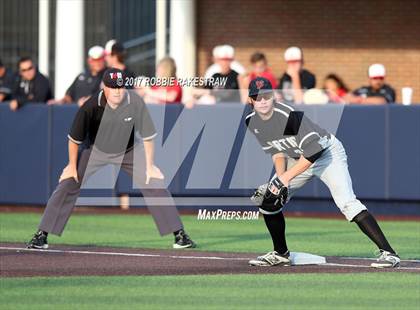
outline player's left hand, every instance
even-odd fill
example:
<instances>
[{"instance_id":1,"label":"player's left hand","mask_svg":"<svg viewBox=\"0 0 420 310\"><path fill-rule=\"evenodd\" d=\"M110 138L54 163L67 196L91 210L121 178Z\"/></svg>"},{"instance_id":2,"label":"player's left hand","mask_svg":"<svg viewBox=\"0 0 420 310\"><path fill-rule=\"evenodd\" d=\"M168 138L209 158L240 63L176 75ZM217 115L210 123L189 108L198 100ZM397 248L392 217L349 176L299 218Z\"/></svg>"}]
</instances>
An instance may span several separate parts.
<instances>
[{"instance_id":1,"label":"player's left hand","mask_svg":"<svg viewBox=\"0 0 420 310\"><path fill-rule=\"evenodd\" d=\"M159 168L154 165L150 166L152 167L146 169L146 184L150 184L149 183L152 178L163 180L164 179L164 175L163 174L160 170Z\"/></svg>"},{"instance_id":2,"label":"player's left hand","mask_svg":"<svg viewBox=\"0 0 420 310\"><path fill-rule=\"evenodd\" d=\"M288 195L288 188L282 183L278 177L277 177L271 181L267 184L261 185L255 192L251 198L252 201L256 204L262 209L269 212L275 212L281 210L287 201Z\"/></svg>"},{"instance_id":3,"label":"player's left hand","mask_svg":"<svg viewBox=\"0 0 420 310\"><path fill-rule=\"evenodd\" d=\"M267 189L265 193L263 203L262 205L266 204L268 205L273 204L278 207L282 208L286 202L288 197L288 187L277 177L276 177L269 182Z\"/></svg>"}]
</instances>

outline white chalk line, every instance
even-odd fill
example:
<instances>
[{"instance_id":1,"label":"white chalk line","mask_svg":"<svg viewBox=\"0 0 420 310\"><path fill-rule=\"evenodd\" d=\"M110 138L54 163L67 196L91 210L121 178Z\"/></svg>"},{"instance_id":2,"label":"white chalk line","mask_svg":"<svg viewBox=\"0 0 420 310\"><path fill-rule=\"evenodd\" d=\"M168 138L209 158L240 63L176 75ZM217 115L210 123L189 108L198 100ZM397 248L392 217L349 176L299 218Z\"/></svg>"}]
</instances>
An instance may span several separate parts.
<instances>
[{"instance_id":1,"label":"white chalk line","mask_svg":"<svg viewBox=\"0 0 420 310\"><path fill-rule=\"evenodd\" d=\"M342 259L357 260L376 260L376 258L366 258L350 257L338 257ZM401 262L407 262L420 263L420 260L401 260Z\"/></svg>"},{"instance_id":2,"label":"white chalk line","mask_svg":"<svg viewBox=\"0 0 420 310\"><path fill-rule=\"evenodd\" d=\"M186 259L194 259L217 260L223 260L242 261L252 259L250 258L236 258L228 257L206 256L167 255L156 254L134 253L112 252L83 251L77 250L60 250L44 249L40 250L38 249L34 249L11 247L0 247L0 250L17 251L23 251L40 253L44 252L51 253L77 254L98 255L118 256L137 257L158 257L163 258ZM350 264L330 263L325 263L323 264L319 264L319 266L332 266L339 267L362 268L372 268L371 266L357 265ZM396 269L405 270L420 270L420 268L414 267L399 267ZM370 258L359 258L351 257L351 259L369 260L373 260ZM349 257L343 257L343 259L350 259Z\"/></svg>"},{"instance_id":3,"label":"white chalk line","mask_svg":"<svg viewBox=\"0 0 420 310\"><path fill-rule=\"evenodd\" d=\"M331 263L326 263L321 265L326 266L331 266L344 267L367 268L375 268L371 266L359 265L347 264ZM396 267L396 270L420 270L420 268L414 267ZM374 269L387 269L385 268L376 268Z\"/></svg>"},{"instance_id":4,"label":"white chalk line","mask_svg":"<svg viewBox=\"0 0 420 310\"><path fill-rule=\"evenodd\" d=\"M118 256L139 257L153 257L170 258L193 259L221 260L249 260L249 258L231 258L227 257L205 256L201 256L169 255L154 254L136 253L109 252L86 251L72 250L63 250L41 249L15 248L14 247L0 247L0 250L26 251L32 252L43 253L41 252L56 253L81 254L96 255Z\"/></svg>"}]
</instances>

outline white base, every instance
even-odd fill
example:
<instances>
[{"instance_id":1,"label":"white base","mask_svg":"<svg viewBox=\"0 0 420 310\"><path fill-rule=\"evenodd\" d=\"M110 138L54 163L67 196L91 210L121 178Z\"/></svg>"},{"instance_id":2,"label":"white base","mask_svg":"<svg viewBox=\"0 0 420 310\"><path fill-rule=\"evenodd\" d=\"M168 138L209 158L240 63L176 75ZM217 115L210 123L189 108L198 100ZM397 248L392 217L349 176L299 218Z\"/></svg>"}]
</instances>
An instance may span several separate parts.
<instances>
[{"instance_id":1,"label":"white base","mask_svg":"<svg viewBox=\"0 0 420 310\"><path fill-rule=\"evenodd\" d=\"M291 252L290 255L291 265L315 265L324 264L327 262L326 261L325 257L311 254L307 253L297 252Z\"/></svg>"}]
</instances>

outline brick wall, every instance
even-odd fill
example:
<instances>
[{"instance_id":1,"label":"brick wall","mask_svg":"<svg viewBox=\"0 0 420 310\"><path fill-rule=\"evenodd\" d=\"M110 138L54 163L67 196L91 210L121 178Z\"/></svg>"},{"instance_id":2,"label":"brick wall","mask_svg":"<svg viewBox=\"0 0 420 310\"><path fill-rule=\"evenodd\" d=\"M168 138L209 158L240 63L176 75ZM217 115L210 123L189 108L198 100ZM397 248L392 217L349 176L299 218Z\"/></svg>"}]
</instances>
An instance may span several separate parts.
<instances>
[{"instance_id":1,"label":"brick wall","mask_svg":"<svg viewBox=\"0 0 420 310\"><path fill-rule=\"evenodd\" d=\"M211 61L211 51L215 45L228 43L236 47L236 58L243 64L249 66L249 57L256 50L264 52L268 58L271 67L278 77L284 70L283 52L287 47L293 45L300 46L304 52L306 68L315 73L317 77L317 87L322 87L322 80L327 73L334 72L341 76L351 89L367 84L367 67L373 63L383 63L387 69L387 82L395 88L397 93L397 101L401 101L401 88L407 85L414 88L414 101L420 104L420 1L327 1L239 0L197 0L197 73L202 75Z\"/></svg>"}]
</instances>

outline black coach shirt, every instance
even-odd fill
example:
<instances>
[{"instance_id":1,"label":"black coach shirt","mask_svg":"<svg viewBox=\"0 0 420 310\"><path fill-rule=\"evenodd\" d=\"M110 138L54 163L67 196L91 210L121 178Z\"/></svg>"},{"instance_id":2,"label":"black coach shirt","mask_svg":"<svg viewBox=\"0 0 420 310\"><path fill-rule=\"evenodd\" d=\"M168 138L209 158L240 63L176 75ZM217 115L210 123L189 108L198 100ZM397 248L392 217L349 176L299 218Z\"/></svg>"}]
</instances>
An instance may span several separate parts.
<instances>
[{"instance_id":1,"label":"black coach shirt","mask_svg":"<svg viewBox=\"0 0 420 310\"><path fill-rule=\"evenodd\" d=\"M281 93L283 98L286 103L293 103L294 101L294 97L292 89L292 80L290 76L286 73L284 73L282 77L279 80L278 86L277 88L281 90ZM316 82L316 78L314 74L305 69L302 69L299 74L302 89L306 90L308 89L315 88Z\"/></svg>"},{"instance_id":2,"label":"black coach shirt","mask_svg":"<svg viewBox=\"0 0 420 310\"><path fill-rule=\"evenodd\" d=\"M220 73L216 73L211 77L215 80L220 81L224 80L227 82L223 85L217 86L209 84L205 86L208 89L212 89L212 93L215 97L217 102L240 102L239 86L238 79L238 73L232 69L226 76Z\"/></svg>"},{"instance_id":3,"label":"black coach shirt","mask_svg":"<svg viewBox=\"0 0 420 310\"><path fill-rule=\"evenodd\" d=\"M105 70L103 70L94 75L88 70L77 76L71 85L66 92L66 96L67 95L71 97L72 101L77 102L80 98L94 94L100 90L100 86L102 79L103 74Z\"/></svg>"},{"instance_id":4,"label":"black coach shirt","mask_svg":"<svg viewBox=\"0 0 420 310\"><path fill-rule=\"evenodd\" d=\"M386 84L385 84L378 90L374 90L372 87L368 86L364 86L357 89L353 92L355 95L365 97L383 97L386 101L388 103L395 103L395 92L393 88Z\"/></svg>"},{"instance_id":5,"label":"black coach shirt","mask_svg":"<svg viewBox=\"0 0 420 310\"><path fill-rule=\"evenodd\" d=\"M13 72L8 69L5 69L4 75L0 77L0 94L4 94L4 101L6 101L10 99L15 81L16 81L17 77Z\"/></svg>"},{"instance_id":6,"label":"black coach shirt","mask_svg":"<svg viewBox=\"0 0 420 310\"><path fill-rule=\"evenodd\" d=\"M19 107L23 106L25 104L30 102L37 103L46 103L48 100L53 98L52 92L50 86L49 80L43 75L38 71L37 71L35 76L33 80L25 80L20 77L16 80L12 94L12 99L16 99Z\"/></svg>"},{"instance_id":7,"label":"black coach shirt","mask_svg":"<svg viewBox=\"0 0 420 310\"><path fill-rule=\"evenodd\" d=\"M135 131L139 133L144 140L148 140L153 139L156 135L156 131L149 113L143 100L135 93L126 91L124 99L116 109L112 109L107 103L103 90L92 96L78 111L73 122L68 138L79 145L87 139L89 147L94 144L98 149L106 153L119 154L129 150L133 147L134 141Z\"/></svg>"},{"instance_id":8,"label":"black coach shirt","mask_svg":"<svg viewBox=\"0 0 420 310\"><path fill-rule=\"evenodd\" d=\"M291 106L281 103L275 103L273 114L270 119L264 120L254 111L247 115L245 120L248 128L256 137L263 150L272 155L279 153L283 153L292 158L298 159L301 155L313 163L323 152L325 143L330 137L329 133L314 123L299 111L295 111Z\"/></svg>"}]
</instances>

